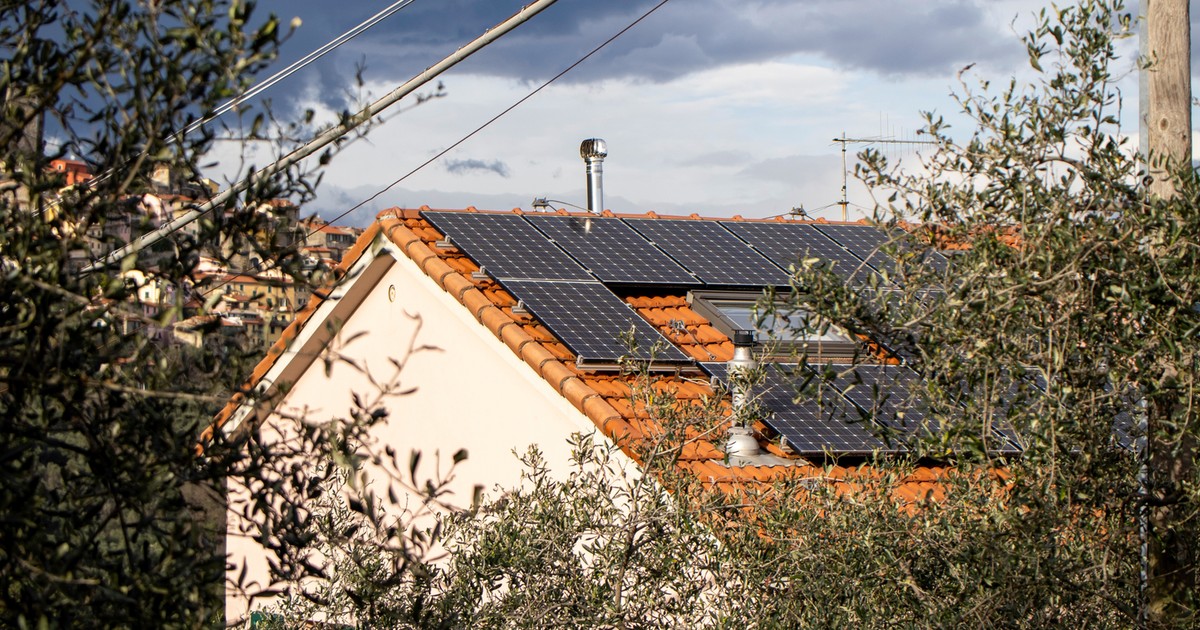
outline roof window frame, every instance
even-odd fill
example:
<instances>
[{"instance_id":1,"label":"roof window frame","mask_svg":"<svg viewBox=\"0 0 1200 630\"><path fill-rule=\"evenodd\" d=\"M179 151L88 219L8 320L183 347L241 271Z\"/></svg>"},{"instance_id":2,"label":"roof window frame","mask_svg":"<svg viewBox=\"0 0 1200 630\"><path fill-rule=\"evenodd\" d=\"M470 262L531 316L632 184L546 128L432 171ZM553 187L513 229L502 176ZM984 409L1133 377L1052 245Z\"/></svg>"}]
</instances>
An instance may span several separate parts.
<instances>
[{"instance_id":1,"label":"roof window frame","mask_svg":"<svg viewBox=\"0 0 1200 630\"><path fill-rule=\"evenodd\" d=\"M807 354L810 359L843 359L852 358L861 352L861 345L849 332L829 322L828 329L846 338L843 340L817 339L784 339L780 338L760 339L762 330L755 330L756 347L772 358L794 357ZM687 299L693 310L709 321L712 326L732 339L734 332L741 329L738 323L722 309L721 303L739 303L756 310L764 301L765 293L761 292L726 290L694 290L688 292ZM773 303L786 310L796 310L793 306L788 305L781 296L777 296Z\"/></svg>"}]
</instances>

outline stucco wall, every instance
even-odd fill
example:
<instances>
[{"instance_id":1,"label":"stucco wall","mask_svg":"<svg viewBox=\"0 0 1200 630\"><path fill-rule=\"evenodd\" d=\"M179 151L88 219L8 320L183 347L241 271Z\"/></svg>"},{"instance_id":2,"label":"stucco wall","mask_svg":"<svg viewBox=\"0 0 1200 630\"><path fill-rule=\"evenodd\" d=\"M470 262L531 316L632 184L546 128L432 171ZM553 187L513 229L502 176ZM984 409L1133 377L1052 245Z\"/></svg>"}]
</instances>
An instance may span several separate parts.
<instances>
[{"instance_id":1,"label":"stucco wall","mask_svg":"<svg viewBox=\"0 0 1200 630\"><path fill-rule=\"evenodd\" d=\"M443 473L457 450L466 448L470 457L455 469L449 502L468 507L476 484L490 493L495 486L512 487L519 482L521 467L512 451L524 452L531 443L540 447L552 469L565 471L571 457L567 439L574 432L590 433L596 427L405 256L399 257L347 318L328 350L354 360L358 369L334 358L326 374L326 361L319 357L300 375L278 408L283 414L304 414L311 422L347 415L356 392L362 400L374 400L380 393L365 374L381 382L393 383L398 390L416 388L411 394L386 397L390 418L374 432L379 448L386 444L395 449L405 467L412 449L422 451L421 475L432 476L439 457ZM235 565L249 560L249 576L265 584L266 566L261 550L251 541L236 535L237 523L231 523L228 548ZM245 601L233 596L227 599L227 620L236 620L246 613ZM290 358L309 356L319 348L305 347ZM324 325L320 311L305 328ZM392 360L404 363L399 374ZM409 348L429 347L409 355ZM386 248L377 256L394 256Z\"/></svg>"}]
</instances>

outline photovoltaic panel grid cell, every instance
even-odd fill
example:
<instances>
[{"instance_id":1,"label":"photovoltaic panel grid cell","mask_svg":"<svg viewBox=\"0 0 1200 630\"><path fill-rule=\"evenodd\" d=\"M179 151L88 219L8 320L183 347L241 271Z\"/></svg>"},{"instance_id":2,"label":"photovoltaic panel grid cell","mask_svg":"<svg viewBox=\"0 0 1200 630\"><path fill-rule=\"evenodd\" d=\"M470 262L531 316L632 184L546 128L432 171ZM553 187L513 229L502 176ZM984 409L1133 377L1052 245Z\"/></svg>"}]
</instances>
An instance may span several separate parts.
<instances>
[{"instance_id":1,"label":"photovoltaic panel grid cell","mask_svg":"<svg viewBox=\"0 0 1200 630\"><path fill-rule=\"evenodd\" d=\"M545 279L585 281L594 279L586 270L519 215L434 211L422 213L438 230L450 238L452 243L483 268L491 277L499 279Z\"/></svg>"},{"instance_id":2,"label":"photovoltaic panel grid cell","mask_svg":"<svg viewBox=\"0 0 1200 630\"><path fill-rule=\"evenodd\" d=\"M715 221L684 220L626 219L625 222L662 249L708 285L737 286L787 286L788 275Z\"/></svg>"},{"instance_id":3,"label":"photovoltaic panel grid cell","mask_svg":"<svg viewBox=\"0 0 1200 630\"><path fill-rule=\"evenodd\" d=\"M528 215L526 219L556 242L559 246L581 263L604 282L642 284L698 285L699 281L672 259L619 219L582 216Z\"/></svg>"},{"instance_id":4,"label":"photovoltaic panel grid cell","mask_svg":"<svg viewBox=\"0 0 1200 630\"><path fill-rule=\"evenodd\" d=\"M861 413L834 388L819 382L812 370L791 365L773 364L765 368L764 379L750 395L768 411L763 422L784 438L795 453L807 456L830 455L858 455L903 452L905 447L897 443L887 444L872 432L869 424L865 424ZM728 386L728 363L702 363L701 367L724 386ZM799 396L797 391L808 382L817 390L806 396Z\"/></svg>"},{"instance_id":5,"label":"photovoltaic panel grid cell","mask_svg":"<svg viewBox=\"0 0 1200 630\"><path fill-rule=\"evenodd\" d=\"M868 277L877 274L864 261L818 231L812 225L796 223L743 222L723 222L724 226L763 253L785 270L803 258L817 258L829 265L832 271L844 280L858 284L865 283Z\"/></svg>"},{"instance_id":6,"label":"photovoltaic panel grid cell","mask_svg":"<svg viewBox=\"0 0 1200 630\"><path fill-rule=\"evenodd\" d=\"M690 358L664 338L656 328L643 319L626 303L598 282L541 281L535 280L501 280L501 284L519 300L531 314L544 324L583 362L610 363L631 354L623 338L632 328L638 349L631 355L638 359L668 362L689 363Z\"/></svg>"}]
</instances>

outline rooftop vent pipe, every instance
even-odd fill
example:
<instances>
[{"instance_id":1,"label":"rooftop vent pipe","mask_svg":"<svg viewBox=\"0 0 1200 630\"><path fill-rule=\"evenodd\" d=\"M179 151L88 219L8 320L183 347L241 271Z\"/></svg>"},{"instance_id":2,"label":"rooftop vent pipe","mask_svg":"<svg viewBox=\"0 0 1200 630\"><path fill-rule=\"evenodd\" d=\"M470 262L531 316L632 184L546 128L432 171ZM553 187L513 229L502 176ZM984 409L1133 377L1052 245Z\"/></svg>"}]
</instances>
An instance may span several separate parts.
<instances>
[{"instance_id":1,"label":"rooftop vent pipe","mask_svg":"<svg viewBox=\"0 0 1200 630\"><path fill-rule=\"evenodd\" d=\"M727 363L732 400L732 409L731 426L727 433L726 454L731 457L751 457L760 454L760 448L749 425L748 410L750 395L750 381L757 364L752 354L752 349L755 344L754 331L739 330L734 332L733 341L735 347L733 359Z\"/></svg>"},{"instance_id":2,"label":"rooftop vent pipe","mask_svg":"<svg viewBox=\"0 0 1200 630\"><path fill-rule=\"evenodd\" d=\"M603 161L607 154L606 144L603 139L593 138L581 142L580 153L586 164L587 182L587 207L590 212L599 213L604 210L603 197Z\"/></svg>"}]
</instances>

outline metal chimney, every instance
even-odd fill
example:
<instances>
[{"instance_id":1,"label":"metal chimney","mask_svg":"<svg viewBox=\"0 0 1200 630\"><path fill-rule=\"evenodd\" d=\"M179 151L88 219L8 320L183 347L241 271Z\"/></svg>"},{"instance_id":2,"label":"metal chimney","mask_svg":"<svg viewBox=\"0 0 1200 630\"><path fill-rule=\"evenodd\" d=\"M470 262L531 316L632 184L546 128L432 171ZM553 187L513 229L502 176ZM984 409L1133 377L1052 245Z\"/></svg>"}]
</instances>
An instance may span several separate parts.
<instances>
[{"instance_id":1,"label":"metal chimney","mask_svg":"<svg viewBox=\"0 0 1200 630\"><path fill-rule=\"evenodd\" d=\"M754 332L740 330L733 333L734 357L727 363L732 401L732 410L731 425L727 433L726 452L728 456L750 457L758 455L760 450L757 440L753 436L747 409L749 405L751 380L757 365L752 353L755 342Z\"/></svg>"},{"instance_id":2,"label":"metal chimney","mask_svg":"<svg viewBox=\"0 0 1200 630\"><path fill-rule=\"evenodd\" d=\"M587 180L587 207L590 212L599 213L604 210L603 195L603 161L607 154L606 144L603 139L593 138L581 142L580 153L586 164Z\"/></svg>"}]
</instances>

